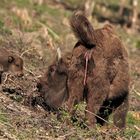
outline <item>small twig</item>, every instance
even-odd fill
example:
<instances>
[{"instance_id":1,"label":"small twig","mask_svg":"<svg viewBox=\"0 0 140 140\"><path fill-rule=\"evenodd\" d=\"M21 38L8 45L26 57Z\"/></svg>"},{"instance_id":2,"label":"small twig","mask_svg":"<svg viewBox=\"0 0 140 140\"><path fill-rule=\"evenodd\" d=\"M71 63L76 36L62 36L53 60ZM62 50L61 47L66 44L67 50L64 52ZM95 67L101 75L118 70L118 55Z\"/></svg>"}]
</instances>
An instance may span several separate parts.
<instances>
[{"instance_id":1,"label":"small twig","mask_svg":"<svg viewBox=\"0 0 140 140\"><path fill-rule=\"evenodd\" d=\"M19 112L19 110L17 110L17 108L10 106L5 106L6 108L14 112Z\"/></svg>"},{"instance_id":2,"label":"small twig","mask_svg":"<svg viewBox=\"0 0 140 140\"><path fill-rule=\"evenodd\" d=\"M133 88L134 93L138 95L139 97L140 95L140 93L134 89Z\"/></svg>"},{"instance_id":3,"label":"small twig","mask_svg":"<svg viewBox=\"0 0 140 140\"><path fill-rule=\"evenodd\" d=\"M11 74L7 73L5 74L5 78L3 82L5 85L6 80L7 82L8 76Z\"/></svg>"},{"instance_id":4,"label":"small twig","mask_svg":"<svg viewBox=\"0 0 140 140\"><path fill-rule=\"evenodd\" d=\"M33 72L25 67L24 66L24 70L33 75L34 76L36 76Z\"/></svg>"},{"instance_id":5,"label":"small twig","mask_svg":"<svg viewBox=\"0 0 140 140\"><path fill-rule=\"evenodd\" d=\"M32 48L33 49L28 49L22 52L20 56L21 57L26 53L32 51L34 49Z\"/></svg>"},{"instance_id":6,"label":"small twig","mask_svg":"<svg viewBox=\"0 0 140 140\"><path fill-rule=\"evenodd\" d=\"M17 85L15 81L14 82L11 78L7 78L4 83L5 85L5 83L7 80L7 79L13 83L15 87Z\"/></svg>"},{"instance_id":7,"label":"small twig","mask_svg":"<svg viewBox=\"0 0 140 140\"><path fill-rule=\"evenodd\" d=\"M87 110L84 110L87 112L95 116L109 124L111 123L107 121L101 117L94 113Z\"/></svg>"},{"instance_id":8,"label":"small twig","mask_svg":"<svg viewBox=\"0 0 140 140\"><path fill-rule=\"evenodd\" d=\"M140 92L136 91L135 88L134 84L133 83L131 90L133 92L139 96L140 96Z\"/></svg>"},{"instance_id":9,"label":"small twig","mask_svg":"<svg viewBox=\"0 0 140 140\"><path fill-rule=\"evenodd\" d=\"M51 137L47 136L36 136L40 139L47 139L48 138L49 139Z\"/></svg>"},{"instance_id":10,"label":"small twig","mask_svg":"<svg viewBox=\"0 0 140 140\"><path fill-rule=\"evenodd\" d=\"M138 126L134 125L134 128L140 132L140 128Z\"/></svg>"},{"instance_id":11,"label":"small twig","mask_svg":"<svg viewBox=\"0 0 140 140\"><path fill-rule=\"evenodd\" d=\"M66 134L62 136L59 136L59 138L64 138L70 135L75 133L75 129Z\"/></svg>"},{"instance_id":12,"label":"small twig","mask_svg":"<svg viewBox=\"0 0 140 140\"><path fill-rule=\"evenodd\" d=\"M90 113L95 116L109 124L113 125L116 129L117 127L115 125L110 122L106 120L94 113L87 110L84 110L89 113Z\"/></svg>"}]
</instances>

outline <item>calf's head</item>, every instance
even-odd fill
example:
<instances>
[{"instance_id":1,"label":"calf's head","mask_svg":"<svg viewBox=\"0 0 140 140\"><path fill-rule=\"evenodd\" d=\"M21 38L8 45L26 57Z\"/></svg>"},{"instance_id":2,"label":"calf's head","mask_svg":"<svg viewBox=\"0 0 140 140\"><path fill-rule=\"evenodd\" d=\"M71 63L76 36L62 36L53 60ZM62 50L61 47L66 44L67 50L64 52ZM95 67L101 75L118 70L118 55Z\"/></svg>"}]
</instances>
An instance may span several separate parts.
<instances>
[{"instance_id":1,"label":"calf's head","mask_svg":"<svg viewBox=\"0 0 140 140\"><path fill-rule=\"evenodd\" d=\"M16 75L20 77L21 76L23 76L23 62L22 58L21 58L18 56L14 55L10 55L9 57L8 55L8 67L7 71L11 71L12 72Z\"/></svg>"},{"instance_id":2,"label":"calf's head","mask_svg":"<svg viewBox=\"0 0 140 140\"><path fill-rule=\"evenodd\" d=\"M67 100L68 96L67 84L68 72L68 64L70 59L70 55L68 52L65 57L61 58L59 56L59 59L55 60L52 65L49 66L47 71L44 76L40 78L38 83L37 84L37 88L40 94L44 99L45 103L51 108L56 109L60 107L65 100Z\"/></svg>"}]
</instances>

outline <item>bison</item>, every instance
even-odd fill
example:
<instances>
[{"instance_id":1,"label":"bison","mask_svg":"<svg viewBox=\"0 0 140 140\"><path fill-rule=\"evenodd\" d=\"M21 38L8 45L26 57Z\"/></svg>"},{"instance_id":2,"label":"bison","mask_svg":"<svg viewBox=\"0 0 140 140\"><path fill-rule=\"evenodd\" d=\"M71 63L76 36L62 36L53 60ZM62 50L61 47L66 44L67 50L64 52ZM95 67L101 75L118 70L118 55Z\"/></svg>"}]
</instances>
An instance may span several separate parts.
<instances>
[{"instance_id":1,"label":"bison","mask_svg":"<svg viewBox=\"0 0 140 140\"><path fill-rule=\"evenodd\" d=\"M73 106L84 100L85 100L87 105L85 112L86 117L90 126L93 127L95 126L96 122L102 125L107 121L110 114L113 113L113 120L115 125L120 128L125 128L125 122L128 109L129 82L129 70L128 57L127 52L122 42L116 34L112 26L107 23L103 28L97 29L93 29L92 25L84 15L80 12L75 12L70 20L70 24L74 33L78 40L72 51L69 59L64 58L54 62L51 66L49 66L48 70L44 77L42 77L37 85L39 92L43 95L45 104L51 107L55 108L59 108L65 100L68 110L72 116L75 112Z\"/></svg>"},{"instance_id":2,"label":"bison","mask_svg":"<svg viewBox=\"0 0 140 140\"><path fill-rule=\"evenodd\" d=\"M2 81L1 80L3 71L4 72L10 71L14 73L16 74L14 75L20 76L18 77L23 76L23 62L22 58L21 58L15 54L14 54L11 52L3 48L0 48L0 85Z\"/></svg>"}]
</instances>

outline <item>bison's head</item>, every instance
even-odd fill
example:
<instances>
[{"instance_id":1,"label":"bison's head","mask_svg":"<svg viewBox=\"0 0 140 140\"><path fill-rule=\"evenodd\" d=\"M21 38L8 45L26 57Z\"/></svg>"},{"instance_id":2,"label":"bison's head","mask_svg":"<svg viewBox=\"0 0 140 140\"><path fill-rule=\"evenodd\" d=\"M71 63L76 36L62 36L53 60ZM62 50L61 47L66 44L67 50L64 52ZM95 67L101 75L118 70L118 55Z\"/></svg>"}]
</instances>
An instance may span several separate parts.
<instances>
[{"instance_id":1,"label":"bison's head","mask_svg":"<svg viewBox=\"0 0 140 140\"><path fill-rule=\"evenodd\" d=\"M40 78L38 83L37 84L37 88L40 94L40 96L42 96L44 100L45 104L54 109L55 109L59 108L62 104L68 97L67 83L68 75L68 67L70 58L70 54L68 53L62 58L58 55L59 56L58 59L55 60L52 65L49 66L47 71L44 76Z\"/></svg>"}]
</instances>

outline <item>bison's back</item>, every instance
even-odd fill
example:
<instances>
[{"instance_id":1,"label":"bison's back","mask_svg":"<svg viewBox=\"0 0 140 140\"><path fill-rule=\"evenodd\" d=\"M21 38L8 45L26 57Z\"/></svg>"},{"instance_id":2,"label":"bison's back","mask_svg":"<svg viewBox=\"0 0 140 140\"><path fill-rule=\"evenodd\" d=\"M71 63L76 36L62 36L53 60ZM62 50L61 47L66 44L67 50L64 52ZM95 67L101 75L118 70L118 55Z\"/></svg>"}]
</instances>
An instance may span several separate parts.
<instances>
[{"instance_id":1,"label":"bison's back","mask_svg":"<svg viewBox=\"0 0 140 140\"><path fill-rule=\"evenodd\" d=\"M129 87L129 79L130 81L129 74L129 69L128 54L126 49L124 45L120 39L115 33L112 29L110 30L106 27L98 30L97 31L97 37L100 36L100 40L98 37L98 42L100 50L102 50L103 55L100 55L101 59L103 58L105 63L104 65L103 63L103 67L107 67L103 70L105 70L106 77L107 77L110 83L110 89L109 98L113 98L117 97L124 96L128 95ZM102 66L102 64L100 65L99 66L99 70ZM97 56L98 58L99 56L99 55Z\"/></svg>"}]
</instances>

